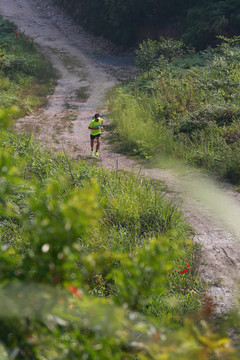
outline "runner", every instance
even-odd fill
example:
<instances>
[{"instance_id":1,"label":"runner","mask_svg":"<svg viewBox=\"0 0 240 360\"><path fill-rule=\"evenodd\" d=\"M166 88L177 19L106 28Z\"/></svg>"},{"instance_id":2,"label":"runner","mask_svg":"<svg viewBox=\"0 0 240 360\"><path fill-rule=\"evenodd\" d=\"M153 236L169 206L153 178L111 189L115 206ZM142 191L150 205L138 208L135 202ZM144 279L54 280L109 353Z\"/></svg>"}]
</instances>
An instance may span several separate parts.
<instances>
[{"instance_id":1,"label":"runner","mask_svg":"<svg viewBox=\"0 0 240 360\"><path fill-rule=\"evenodd\" d=\"M91 154L92 157L94 153L94 140L97 139L97 143L96 147L95 156L99 156L98 150L99 150L101 139L101 130L103 130L103 120L98 113L94 115L94 117L90 123L88 129L90 129L91 130L90 135Z\"/></svg>"}]
</instances>

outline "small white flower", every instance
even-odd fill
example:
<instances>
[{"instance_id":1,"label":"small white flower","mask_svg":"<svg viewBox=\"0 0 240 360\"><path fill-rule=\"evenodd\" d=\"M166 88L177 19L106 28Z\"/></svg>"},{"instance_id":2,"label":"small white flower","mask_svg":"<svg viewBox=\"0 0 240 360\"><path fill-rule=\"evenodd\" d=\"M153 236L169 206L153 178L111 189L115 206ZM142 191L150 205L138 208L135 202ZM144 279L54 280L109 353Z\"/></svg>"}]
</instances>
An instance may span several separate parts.
<instances>
[{"instance_id":1,"label":"small white flower","mask_svg":"<svg viewBox=\"0 0 240 360\"><path fill-rule=\"evenodd\" d=\"M50 247L50 245L49 244L45 244L41 247L43 248L41 249L43 253L47 253L49 251Z\"/></svg>"}]
</instances>

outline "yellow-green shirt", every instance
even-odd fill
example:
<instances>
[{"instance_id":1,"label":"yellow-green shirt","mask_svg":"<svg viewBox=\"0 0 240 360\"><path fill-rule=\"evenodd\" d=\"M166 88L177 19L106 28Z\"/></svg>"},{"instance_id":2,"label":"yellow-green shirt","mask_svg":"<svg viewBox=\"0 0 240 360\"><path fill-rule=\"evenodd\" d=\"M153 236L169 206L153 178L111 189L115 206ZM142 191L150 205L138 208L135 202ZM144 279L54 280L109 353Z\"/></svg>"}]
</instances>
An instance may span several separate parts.
<instances>
[{"instance_id":1,"label":"yellow-green shirt","mask_svg":"<svg viewBox=\"0 0 240 360\"><path fill-rule=\"evenodd\" d=\"M101 134L101 128L103 120L102 118L98 118L100 119L97 121L94 119L91 121L89 127L96 128L93 130L91 130L90 134L92 135L96 135Z\"/></svg>"}]
</instances>

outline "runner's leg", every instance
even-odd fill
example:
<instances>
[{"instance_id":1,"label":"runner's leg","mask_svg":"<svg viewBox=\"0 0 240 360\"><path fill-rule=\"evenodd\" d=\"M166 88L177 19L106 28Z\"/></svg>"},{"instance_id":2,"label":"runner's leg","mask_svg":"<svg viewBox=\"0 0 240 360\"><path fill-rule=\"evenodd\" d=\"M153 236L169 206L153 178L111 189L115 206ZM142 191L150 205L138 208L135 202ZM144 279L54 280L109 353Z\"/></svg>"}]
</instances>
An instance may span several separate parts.
<instances>
[{"instance_id":1,"label":"runner's leg","mask_svg":"<svg viewBox=\"0 0 240 360\"><path fill-rule=\"evenodd\" d=\"M91 150L92 152L94 145L94 139L91 138L90 140Z\"/></svg>"},{"instance_id":2,"label":"runner's leg","mask_svg":"<svg viewBox=\"0 0 240 360\"><path fill-rule=\"evenodd\" d=\"M101 141L101 137L99 136L97 139L96 152L98 152L100 145Z\"/></svg>"}]
</instances>

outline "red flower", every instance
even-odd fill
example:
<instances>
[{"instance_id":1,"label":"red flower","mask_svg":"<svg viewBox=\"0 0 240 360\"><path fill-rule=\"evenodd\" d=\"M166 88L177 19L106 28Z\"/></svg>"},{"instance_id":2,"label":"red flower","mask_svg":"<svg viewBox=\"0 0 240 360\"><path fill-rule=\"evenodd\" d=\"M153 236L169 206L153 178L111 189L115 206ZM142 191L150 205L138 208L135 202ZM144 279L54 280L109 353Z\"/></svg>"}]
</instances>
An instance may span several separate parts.
<instances>
[{"instance_id":1,"label":"red flower","mask_svg":"<svg viewBox=\"0 0 240 360\"><path fill-rule=\"evenodd\" d=\"M180 272L176 270L176 272L180 273L178 274L183 274L187 272L190 268L190 264L188 262L187 264L187 268Z\"/></svg>"},{"instance_id":2,"label":"red flower","mask_svg":"<svg viewBox=\"0 0 240 360\"><path fill-rule=\"evenodd\" d=\"M82 293L74 286L72 285L68 285L67 287L69 291L76 295L79 299L80 298L82 297Z\"/></svg>"}]
</instances>

